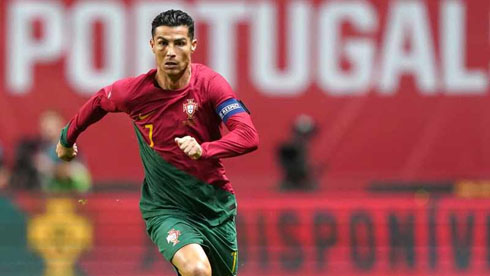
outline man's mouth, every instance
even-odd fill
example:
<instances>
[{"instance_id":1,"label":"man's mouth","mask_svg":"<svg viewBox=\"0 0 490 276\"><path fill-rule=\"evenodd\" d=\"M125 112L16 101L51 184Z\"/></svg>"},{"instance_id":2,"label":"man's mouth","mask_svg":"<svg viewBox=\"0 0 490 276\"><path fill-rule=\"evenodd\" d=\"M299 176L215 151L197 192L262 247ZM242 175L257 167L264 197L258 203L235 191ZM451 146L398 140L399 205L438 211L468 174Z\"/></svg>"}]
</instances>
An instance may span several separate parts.
<instances>
[{"instance_id":1,"label":"man's mouth","mask_svg":"<svg viewBox=\"0 0 490 276\"><path fill-rule=\"evenodd\" d=\"M165 67L176 67L178 65L177 62L170 61L166 61L168 62L165 62Z\"/></svg>"}]
</instances>

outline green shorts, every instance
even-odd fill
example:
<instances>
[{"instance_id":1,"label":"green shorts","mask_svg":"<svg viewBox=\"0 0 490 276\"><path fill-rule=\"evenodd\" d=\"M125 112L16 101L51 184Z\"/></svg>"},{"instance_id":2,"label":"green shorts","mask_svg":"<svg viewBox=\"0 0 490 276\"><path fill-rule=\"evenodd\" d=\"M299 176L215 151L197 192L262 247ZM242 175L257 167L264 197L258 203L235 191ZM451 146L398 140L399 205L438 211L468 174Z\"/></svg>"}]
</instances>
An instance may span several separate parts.
<instances>
[{"instance_id":1,"label":"green shorts","mask_svg":"<svg viewBox=\"0 0 490 276\"><path fill-rule=\"evenodd\" d=\"M237 239L235 222L234 218L213 227L186 218L173 215L162 215L149 218L145 220L147 231L151 239L158 247L164 258L170 262L177 251L185 245L196 243L201 245L206 253L210 262L213 276L232 276L236 275L238 266L237 259Z\"/></svg>"}]
</instances>

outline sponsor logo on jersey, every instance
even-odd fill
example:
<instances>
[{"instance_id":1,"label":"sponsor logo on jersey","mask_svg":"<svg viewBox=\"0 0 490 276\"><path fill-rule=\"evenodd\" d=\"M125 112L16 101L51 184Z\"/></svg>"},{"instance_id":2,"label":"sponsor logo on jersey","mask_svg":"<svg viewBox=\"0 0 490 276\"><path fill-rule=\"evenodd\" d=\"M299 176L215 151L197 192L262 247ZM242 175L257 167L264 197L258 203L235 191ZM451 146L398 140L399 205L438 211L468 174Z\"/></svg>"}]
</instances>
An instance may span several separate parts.
<instances>
[{"instance_id":1,"label":"sponsor logo on jersey","mask_svg":"<svg viewBox=\"0 0 490 276\"><path fill-rule=\"evenodd\" d=\"M146 114L143 115L141 112L138 116L138 120L143 120L148 118L155 112L153 111L151 112L150 112Z\"/></svg>"},{"instance_id":2,"label":"sponsor logo on jersey","mask_svg":"<svg viewBox=\"0 0 490 276\"><path fill-rule=\"evenodd\" d=\"M181 241L178 240L178 239L181 233L179 230L171 229L168 233L168 235L166 239L168 243L173 243L173 247L174 246Z\"/></svg>"}]
</instances>

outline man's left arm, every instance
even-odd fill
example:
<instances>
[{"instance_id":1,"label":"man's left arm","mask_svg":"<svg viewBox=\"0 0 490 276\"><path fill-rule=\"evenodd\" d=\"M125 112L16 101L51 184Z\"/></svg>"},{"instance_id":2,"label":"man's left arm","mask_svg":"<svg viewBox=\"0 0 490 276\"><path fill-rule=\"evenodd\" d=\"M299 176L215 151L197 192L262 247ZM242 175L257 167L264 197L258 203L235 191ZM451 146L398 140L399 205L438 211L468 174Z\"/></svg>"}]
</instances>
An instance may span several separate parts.
<instances>
[{"instance_id":1,"label":"man's left arm","mask_svg":"<svg viewBox=\"0 0 490 276\"><path fill-rule=\"evenodd\" d=\"M223 158L232 157L247 153L257 149L258 148L259 140L258 134L252 122L250 115L245 112L241 112L232 115L224 122L229 131L227 134L220 139L215 141L202 143L202 154L201 158Z\"/></svg>"},{"instance_id":2,"label":"man's left arm","mask_svg":"<svg viewBox=\"0 0 490 276\"><path fill-rule=\"evenodd\" d=\"M178 145L180 149L192 159L221 158L233 157L250 152L258 148L259 140L257 132L248 113L242 112L231 116L224 122L229 131L225 136L218 140L210 142L206 142L199 144L193 137L189 136L175 138L175 141Z\"/></svg>"},{"instance_id":3,"label":"man's left arm","mask_svg":"<svg viewBox=\"0 0 490 276\"><path fill-rule=\"evenodd\" d=\"M226 80L221 75L217 74L211 80L207 91L210 100L214 107L216 112L230 132L226 134L221 139L200 144L192 136L187 136L180 138L176 138L175 140L181 150L193 159L222 158L233 157L250 152L258 148L259 140L257 130L253 124L248 110L241 101L237 100L235 94Z\"/></svg>"}]
</instances>

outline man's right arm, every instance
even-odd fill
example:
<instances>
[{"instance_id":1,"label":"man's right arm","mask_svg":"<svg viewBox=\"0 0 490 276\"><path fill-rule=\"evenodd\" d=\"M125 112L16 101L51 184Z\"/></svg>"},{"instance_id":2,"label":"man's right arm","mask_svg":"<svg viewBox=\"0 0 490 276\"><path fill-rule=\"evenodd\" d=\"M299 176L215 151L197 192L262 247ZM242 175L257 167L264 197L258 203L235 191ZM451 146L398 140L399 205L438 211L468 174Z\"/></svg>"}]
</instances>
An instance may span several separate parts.
<instances>
[{"instance_id":1,"label":"man's right arm","mask_svg":"<svg viewBox=\"0 0 490 276\"><path fill-rule=\"evenodd\" d=\"M100 90L83 105L78 112L61 131L60 141L59 142L56 149L58 157L63 160L68 161L72 160L77 155L77 149L75 143L78 137L87 127L103 118L108 112L118 112L119 110L113 100L113 84Z\"/></svg>"},{"instance_id":2,"label":"man's right arm","mask_svg":"<svg viewBox=\"0 0 490 276\"><path fill-rule=\"evenodd\" d=\"M78 153L77 145L75 144L71 147L67 147L63 146L59 141L56 147L56 152L59 159L66 161L70 161L76 157Z\"/></svg>"}]
</instances>

